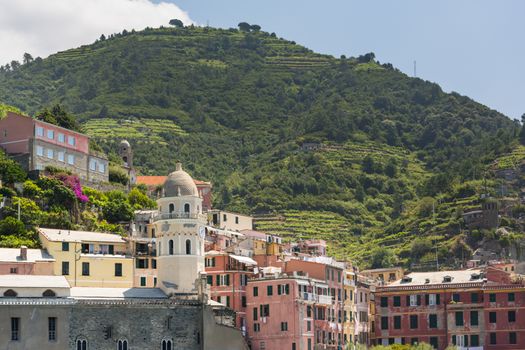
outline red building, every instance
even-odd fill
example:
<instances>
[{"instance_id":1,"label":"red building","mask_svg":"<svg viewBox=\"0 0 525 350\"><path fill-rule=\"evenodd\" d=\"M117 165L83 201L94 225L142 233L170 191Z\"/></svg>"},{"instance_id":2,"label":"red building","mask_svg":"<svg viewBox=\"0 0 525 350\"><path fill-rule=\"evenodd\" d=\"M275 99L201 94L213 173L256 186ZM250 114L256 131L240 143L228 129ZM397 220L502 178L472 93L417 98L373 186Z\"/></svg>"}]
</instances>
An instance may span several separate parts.
<instances>
[{"instance_id":1,"label":"red building","mask_svg":"<svg viewBox=\"0 0 525 350\"><path fill-rule=\"evenodd\" d=\"M246 307L247 303L246 292L246 288L249 278L253 277L253 273L256 262L250 258L231 254L223 252L210 251L205 254L205 269L207 276L207 280L210 291L210 298L230 308L236 312L236 327L240 329L245 333L246 331Z\"/></svg>"},{"instance_id":2,"label":"red building","mask_svg":"<svg viewBox=\"0 0 525 350\"><path fill-rule=\"evenodd\" d=\"M26 171L32 172L44 170L46 166L50 166L67 169L78 175L80 179L92 182L107 182L109 177L108 160L104 155L92 153L89 149L89 137L83 134L12 112L8 112L6 117L0 120L0 145L6 153L18 161Z\"/></svg>"},{"instance_id":3,"label":"red building","mask_svg":"<svg viewBox=\"0 0 525 350\"><path fill-rule=\"evenodd\" d=\"M440 350L444 349L449 345L455 345L460 349L525 349L525 314L521 311L525 303L525 288L521 281L513 282L507 272L491 267L483 270L480 269L418 273L412 273L389 285L376 288L375 299L375 326L372 337L372 343L386 345L396 343L404 344L425 342Z\"/></svg>"}]
</instances>

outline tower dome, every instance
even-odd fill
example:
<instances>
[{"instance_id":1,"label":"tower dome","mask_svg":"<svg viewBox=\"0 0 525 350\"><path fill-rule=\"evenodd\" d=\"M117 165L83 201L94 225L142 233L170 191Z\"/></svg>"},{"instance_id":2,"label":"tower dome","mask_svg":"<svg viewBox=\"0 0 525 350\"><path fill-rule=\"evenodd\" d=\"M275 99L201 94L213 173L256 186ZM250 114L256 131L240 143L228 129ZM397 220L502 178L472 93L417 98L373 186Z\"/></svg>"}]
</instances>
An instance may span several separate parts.
<instances>
[{"instance_id":1,"label":"tower dome","mask_svg":"<svg viewBox=\"0 0 525 350\"><path fill-rule=\"evenodd\" d=\"M164 184L164 197L189 196L198 196L198 191L193 179L187 172L183 171L181 163L177 163L175 171L169 174Z\"/></svg>"}]
</instances>

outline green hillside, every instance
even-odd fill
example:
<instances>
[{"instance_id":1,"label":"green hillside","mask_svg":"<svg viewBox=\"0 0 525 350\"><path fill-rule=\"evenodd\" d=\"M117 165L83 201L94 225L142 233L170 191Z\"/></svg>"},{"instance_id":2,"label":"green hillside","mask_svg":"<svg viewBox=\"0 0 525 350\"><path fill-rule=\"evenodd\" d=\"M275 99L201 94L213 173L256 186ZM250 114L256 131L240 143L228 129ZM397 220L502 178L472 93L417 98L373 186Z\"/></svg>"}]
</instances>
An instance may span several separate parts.
<instances>
[{"instance_id":1,"label":"green hillside","mask_svg":"<svg viewBox=\"0 0 525 350\"><path fill-rule=\"evenodd\" d=\"M406 255L415 236L428 237L444 247L454 243L458 233L454 225L456 218L448 208L443 210L443 222L430 221L416 211L426 197L437 199L465 182L483 178L491 161L511 148L517 133L517 125L503 115L456 93L447 94L436 84L407 76L388 64L380 64L372 54L351 58L322 55L270 33L193 27L147 29L141 32L124 32L94 43L32 61L15 69L0 69L0 100L30 114L59 102L80 119L85 131L110 153L122 138L128 138L135 150L135 163L142 174L167 174L179 159L196 178L213 181L216 206L256 214L258 228L281 234L288 238L324 237L329 240L332 251L340 257L351 257L370 263L370 250L389 246L406 263L421 259ZM308 144L316 146L306 151Z\"/></svg>"}]
</instances>

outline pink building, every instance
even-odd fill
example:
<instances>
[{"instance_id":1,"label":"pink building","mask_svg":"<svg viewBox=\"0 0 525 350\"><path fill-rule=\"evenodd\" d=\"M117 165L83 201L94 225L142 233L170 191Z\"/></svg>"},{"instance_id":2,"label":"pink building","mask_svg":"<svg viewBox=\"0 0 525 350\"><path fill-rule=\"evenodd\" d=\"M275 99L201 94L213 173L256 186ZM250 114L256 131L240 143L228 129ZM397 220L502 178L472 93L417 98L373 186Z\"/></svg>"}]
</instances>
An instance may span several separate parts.
<instances>
[{"instance_id":1,"label":"pink building","mask_svg":"<svg viewBox=\"0 0 525 350\"><path fill-rule=\"evenodd\" d=\"M23 245L21 248L0 248L0 275L12 274L29 275L53 275L53 266L55 259L44 250L38 249L29 249Z\"/></svg>"},{"instance_id":2,"label":"pink building","mask_svg":"<svg viewBox=\"0 0 525 350\"><path fill-rule=\"evenodd\" d=\"M89 137L83 134L12 112L8 112L6 117L0 120L0 145L6 153L18 161L26 171L32 172L44 170L46 166L50 166L67 169L78 175L84 181L96 182L107 181L109 176L107 158L103 155L95 154L89 150Z\"/></svg>"},{"instance_id":3,"label":"pink building","mask_svg":"<svg viewBox=\"0 0 525 350\"><path fill-rule=\"evenodd\" d=\"M247 303L246 294L246 288L249 278L253 277L256 262L250 258L223 252L213 251L208 251L205 256L205 269L207 276L207 283L210 290L210 298L230 308L236 312L236 321L235 326L240 329L245 333L246 331L246 307Z\"/></svg>"}]
</instances>

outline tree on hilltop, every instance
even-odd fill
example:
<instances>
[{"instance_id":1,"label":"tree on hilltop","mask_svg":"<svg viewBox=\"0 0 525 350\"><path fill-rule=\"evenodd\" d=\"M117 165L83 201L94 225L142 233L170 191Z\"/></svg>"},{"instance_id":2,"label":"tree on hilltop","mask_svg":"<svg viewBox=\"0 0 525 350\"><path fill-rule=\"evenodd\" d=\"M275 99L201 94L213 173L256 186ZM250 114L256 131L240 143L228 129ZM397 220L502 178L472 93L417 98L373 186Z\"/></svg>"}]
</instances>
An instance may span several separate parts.
<instances>
[{"instance_id":1,"label":"tree on hilltop","mask_svg":"<svg viewBox=\"0 0 525 350\"><path fill-rule=\"evenodd\" d=\"M257 32L261 30L261 26L260 26L256 24L250 26L250 30Z\"/></svg>"},{"instance_id":2,"label":"tree on hilltop","mask_svg":"<svg viewBox=\"0 0 525 350\"><path fill-rule=\"evenodd\" d=\"M249 23L245 22L240 22L238 25L240 31L249 32L251 29L251 25Z\"/></svg>"},{"instance_id":3,"label":"tree on hilltop","mask_svg":"<svg viewBox=\"0 0 525 350\"><path fill-rule=\"evenodd\" d=\"M34 60L33 59L32 55L26 52L25 54L24 52L23 59L23 63L26 64L30 63Z\"/></svg>"},{"instance_id":4,"label":"tree on hilltop","mask_svg":"<svg viewBox=\"0 0 525 350\"><path fill-rule=\"evenodd\" d=\"M178 19L171 19L169 22L169 24L178 28L180 28L184 27L184 25L182 21Z\"/></svg>"},{"instance_id":5,"label":"tree on hilltop","mask_svg":"<svg viewBox=\"0 0 525 350\"><path fill-rule=\"evenodd\" d=\"M521 117L521 124L522 122L521 130L519 135L520 143L523 145L525 145L525 112Z\"/></svg>"}]
</instances>

